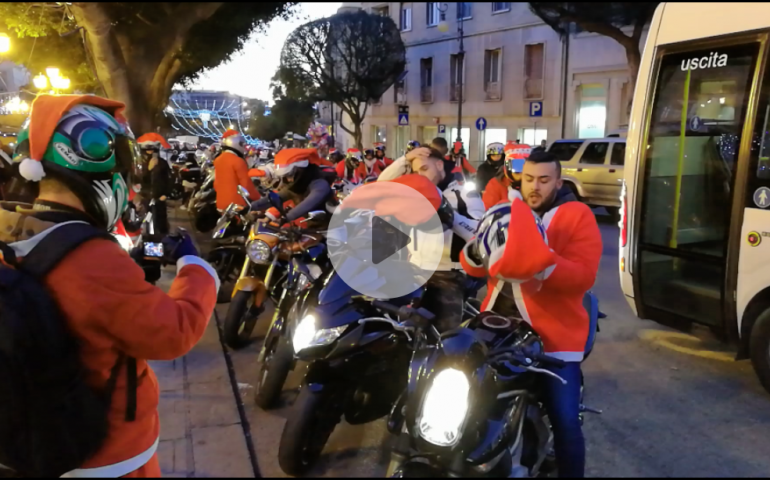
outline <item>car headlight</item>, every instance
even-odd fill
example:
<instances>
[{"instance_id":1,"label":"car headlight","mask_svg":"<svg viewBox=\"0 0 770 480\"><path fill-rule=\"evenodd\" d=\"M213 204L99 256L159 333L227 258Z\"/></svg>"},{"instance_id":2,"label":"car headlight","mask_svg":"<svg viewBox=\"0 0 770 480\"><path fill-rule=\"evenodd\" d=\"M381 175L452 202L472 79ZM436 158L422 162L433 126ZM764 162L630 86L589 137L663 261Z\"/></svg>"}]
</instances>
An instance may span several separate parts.
<instances>
[{"instance_id":1,"label":"car headlight","mask_svg":"<svg viewBox=\"0 0 770 480\"><path fill-rule=\"evenodd\" d=\"M312 347L329 345L337 339L344 331L348 327L346 325L329 329L325 329L317 330L316 325L316 319L312 314L308 314L300 321L295 330L293 337L294 352L298 353L305 349Z\"/></svg>"},{"instance_id":2,"label":"car headlight","mask_svg":"<svg viewBox=\"0 0 770 480\"><path fill-rule=\"evenodd\" d=\"M257 264L266 264L270 262L272 254L272 251L268 244L262 240L256 239L249 242L246 246L246 253L251 261Z\"/></svg>"},{"instance_id":3,"label":"car headlight","mask_svg":"<svg viewBox=\"0 0 770 480\"><path fill-rule=\"evenodd\" d=\"M420 435L427 441L435 445L446 447L455 445L460 440L460 430L466 419L468 408L468 398L470 387L469 381L464 373L458 370L450 368L444 370L437 374L426 394L423 402L421 418L418 423Z\"/></svg>"}]
</instances>

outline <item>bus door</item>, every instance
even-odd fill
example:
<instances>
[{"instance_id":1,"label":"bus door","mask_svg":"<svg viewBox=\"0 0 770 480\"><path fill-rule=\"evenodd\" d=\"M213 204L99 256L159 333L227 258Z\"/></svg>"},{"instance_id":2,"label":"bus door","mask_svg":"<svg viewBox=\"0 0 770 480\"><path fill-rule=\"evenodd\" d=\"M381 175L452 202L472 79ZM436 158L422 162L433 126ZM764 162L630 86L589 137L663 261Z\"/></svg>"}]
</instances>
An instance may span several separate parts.
<instances>
[{"instance_id":1,"label":"bus door","mask_svg":"<svg viewBox=\"0 0 770 480\"><path fill-rule=\"evenodd\" d=\"M731 215L736 189L736 175L740 146L760 50L760 42L753 36L742 41L733 39L716 43L704 43L662 48L657 59L658 65L653 97L646 108L651 109L645 153L641 154L641 208L637 209L639 232L634 266L635 294L640 317L663 321L692 321L721 329L725 327L726 290L725 283L730 242Z\"/></svg>"}]
</instances>

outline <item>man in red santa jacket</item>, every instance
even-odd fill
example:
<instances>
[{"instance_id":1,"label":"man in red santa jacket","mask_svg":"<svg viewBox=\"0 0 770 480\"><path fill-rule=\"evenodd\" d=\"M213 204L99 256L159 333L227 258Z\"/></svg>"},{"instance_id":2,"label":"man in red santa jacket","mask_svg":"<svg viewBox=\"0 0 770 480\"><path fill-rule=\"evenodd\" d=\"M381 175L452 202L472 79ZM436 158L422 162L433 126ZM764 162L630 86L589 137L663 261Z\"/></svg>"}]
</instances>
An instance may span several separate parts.
<instances>
[{"instance_id":1,"label":"man in red santa jacket","mask_svg":"<svg viewBox=\"0 0 770 480\"><path fill-rule=\"evenodd\" d=\"M589 331L589 319L583 304L583 297L594 284L602 252L602 240L594 215L588 206L579 202L562 183L560 162L551 154L541 151L532 154L525 163L522 174L521 194L515 194L511 203L506 200L491 208L480 223L476 236L466 246L461 257L463 266L470 275L478 277L489 275L488 290L482 309L519 317L530 324L542 338L547 354L568 363L565 367L550 369L567 381L566 385L550 377L544 377L545 390L544 403L553 426L556 458L560 477L583 477L585 461L585 445L579 418L580 391L582 374L580 364L583 358Z\"/></svg>"}]
</instances>

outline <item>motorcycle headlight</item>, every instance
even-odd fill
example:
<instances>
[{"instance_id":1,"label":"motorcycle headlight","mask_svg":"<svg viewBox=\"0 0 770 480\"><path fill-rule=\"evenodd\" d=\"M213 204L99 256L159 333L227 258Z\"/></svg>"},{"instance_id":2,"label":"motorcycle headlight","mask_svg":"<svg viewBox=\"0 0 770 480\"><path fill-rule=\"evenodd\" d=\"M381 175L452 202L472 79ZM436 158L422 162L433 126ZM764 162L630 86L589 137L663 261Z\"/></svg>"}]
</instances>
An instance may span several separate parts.
<instances>
[{"instance_id":1,"label":"motorcycle headlight","mask_svg":"<svg viewBox=\"0 0 770 480\"><path fill-rule=\"evenodd\" d=\"M316 319L312 314L308 314L298 324L293 336L293 341L294 351L298 353L305 349L312 347L329 345L337 339L343 333L347 326L335 327L336 328L316 330Z\"/></svg>"},{"instance_id":2,"label":"motorcycle headlight","mask_svg":"<svg viewBox=\"0 0 770 480\"><path fill-rule=\"evenodd\" d=\"M476 187L475 182L471 181L467 181L464 185L464 190L469 192L477 190L476 189Z\"/></svg>"},{"instance_id":3,"label":"motorcycle headlight","mask_svg":"<svg viewBox=\"0 0 770 480\"><path fill-rule=\"evenodd\" d=\"M272 254L272 251L268 244L262 240L256 239L249 242L246 246L246 253L251 261L257 264L266 264L270 262Z\"/></svg>"},{"instance_id":4,"label":"motorcycle headlight","mask_svg":"<svg viewBox=\"0 0 770 480\"><path fill-rule=\"evenodd\" d=\"M453 446L460 440L460 431L465 421L468 410L468 398L470 387L469 381L464 373L456 369L448 368L438 373L427 391L423 402L421 416L418 422L420 435L427 441L435 445L445 447Z\"/></svg>"}]
</instances>

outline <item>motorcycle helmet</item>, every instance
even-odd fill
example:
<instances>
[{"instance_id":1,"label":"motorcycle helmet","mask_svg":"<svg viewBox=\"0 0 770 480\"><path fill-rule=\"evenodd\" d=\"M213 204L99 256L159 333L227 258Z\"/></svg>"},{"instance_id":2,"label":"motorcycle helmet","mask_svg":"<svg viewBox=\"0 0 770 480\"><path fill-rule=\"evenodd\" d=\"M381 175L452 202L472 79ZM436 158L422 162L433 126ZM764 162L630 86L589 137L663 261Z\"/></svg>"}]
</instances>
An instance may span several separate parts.
<instances>
[{"instance_id":1,"label":"motorcycle helmet","mask_svg":"<svg viewBox=\"0 0 770 480\"><path fill-rule=\"evenodd\" d=\"M491 143L487 146L487 162L488 162L496 167L502 166L504 159L504 148L503 144L499 142ZM492 158L495 156L499 157L496 159Z\"/></svg>"},{"instance_id":2,"label":"motorcycle helmet","mask_svg":"<svg viewBox=\"0 0 770 480\"><path fill-rule=\"evenodd\" d=\"M222 135L221 146L223 150L227 149L239 156L243 158L246 153L247 143L244 137L238 132L234 130L228 130Z\"/></svg>"},{"instance_id":3,"label":"motorcycle helmet","mask_svg":"<svg viewBox=\"0 0 770 480\"><path fill-rule=\"evenodd\" d=\"M366 149L364 152L364 157L369 160L374 158L375 154L375 153L374 149Z\"/></svg>"},{"instance_id":4,"label":"motorcycle helmet","mask_svg":"<svg viewBox=\"0 0 770 480\"><path fill-rule=\"evenodd\" d=\"M407 144L406 149L406 153L407 153L415 149L420 147L420 142L419 142L415 140L410 140Z\"/></svg>"},{"instance_id":5,"label":"motorcycle helmet","mask_svg":"<svg viewBox=\"0 0 770 480\"><path fill-rule=\"evenodd\" d=\"M40 95L35 100L28 120L18 137L18 144L14 153L14 162L19 164L19 174L29 182L39 182L45 177L61 181L82 203L85 211L96 225L107 230L112 230L127 207L130 185L139 168L139 153L134 136L122 114L125 107L122 103L90 95Z\"/></svg>"},{"instance_id":6,"label":"motorcycle helmet","mask_svg":"<svg viewBox=\"0 0 770 480\"><path fill-rule=\"evenodd\" d=\"M384 158L385 156L385 152L386 148L385 144L378 142L374 144L374 148L375 154L378 158Z\"/></svg>"},{"instance_id":7,"label":"motorcycle helmet","mask_svg":"<svg viewBox=\"0 0 770 480\"><path fill-rule=\"evenodd\" d=\"M349 168L354 169L358 167L362 159L361 151L355 148L351 148L347 150L346 164Z\"/></svg>"}]
</instances>

